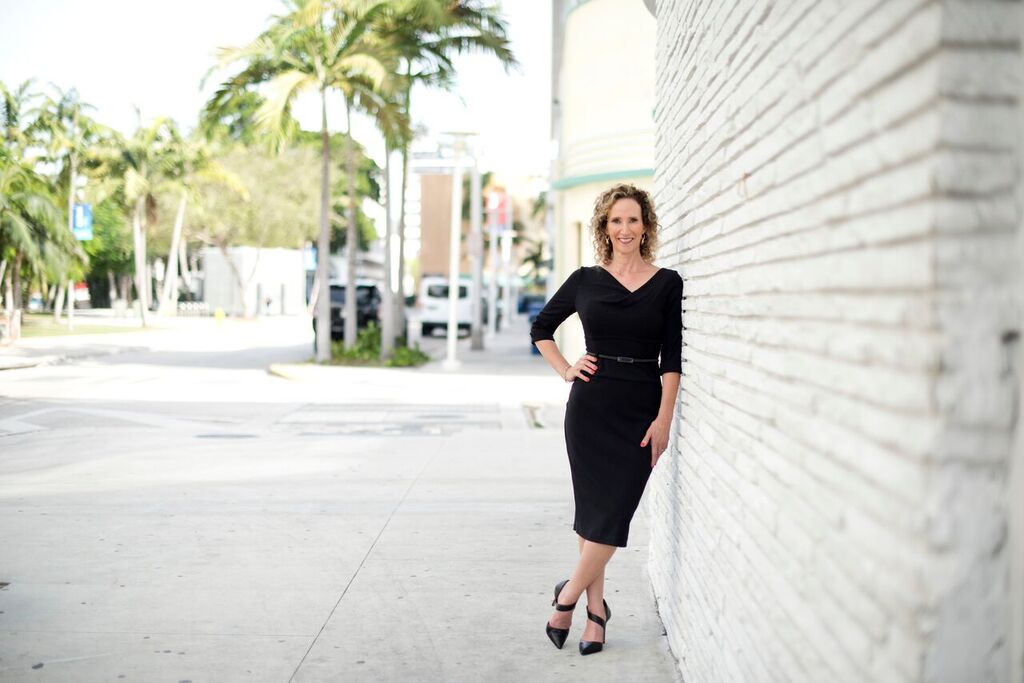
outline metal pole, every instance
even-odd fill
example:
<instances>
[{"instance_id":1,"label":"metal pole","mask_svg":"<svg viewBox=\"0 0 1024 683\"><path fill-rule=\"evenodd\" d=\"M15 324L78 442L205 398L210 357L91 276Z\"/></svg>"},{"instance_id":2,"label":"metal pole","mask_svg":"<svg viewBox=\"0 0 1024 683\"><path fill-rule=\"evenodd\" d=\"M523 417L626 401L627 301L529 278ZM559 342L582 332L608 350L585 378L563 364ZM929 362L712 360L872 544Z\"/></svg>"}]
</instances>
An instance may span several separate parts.
<instances>
[{"instance_id":1,"label":"metal pole","mask_svg":"<svg viewBox=\"0 0 1024 683\"><path fill-rule=\"evenodd\" d=\"M498 263L498 250L497 227L496 206L490 206L488 212L489 251L490 271L488 298L488 334L492 336L496 334L498 328L497 321L498 315L497 310L498 276L499 272ZM494 204L490 200L488 204Z\"/></svg>"},{"instance_id":2,"label":"metal pole","mask_svg":"<svg viewBox=\"0 0 1024 683\"><path fill-rule=\"evenodd\" d=\"M385 144L385 186L386 190L385 203L384 269L385 273L383 285L384 290L381 305L381 359L386 358L393 353L395 336L394 293L392 285L392 208L391 210L393 184L391 174L391 150L389 145Z\"/></svg>"},{"instance_id":3,"label":"metal pole","mask_svg":"<svg viewBox=\"0 0 1024 683\"><path fill-rule=\"evenodd\" d=\"M514 234L513 229L513 211L512 202L510 194L506 191L506 221L505 232L506 238L503 248L504 269L506 278L505 299L506 320L509 325L515 316L515 312L513 306L513 277L512 254L513 238Z\"/></svg>"},{"instance_id":4,"label":"metal pole","mask_svg":"<svg viewBox=\"0 0 1024 683\"><path fill-rule=\"evenodd\" d=\"M471 173L471 197L470 208L471 218L470 251L472 262L471 317L471 350L484 350L482 323L483 313L482 309L483 259L481 220L482 201L481 192L481 178L477 162L474 157Z\"/></svg>"},{"instance_id":5,"label":"metal pole","mask_svg":"<svg viewBox=\"0 0 1024 683\"><path fill-rule=\"evenodd\" d=\"M462 175L458 162L459 143L457 139L455 147L455 158L453 162L452 175L450 251L449 266L449 310L447 330L447 352L443 367L449 370L457 369L459 365L456 355L458 332L458 318L457 313L459 289L459 272L461 233Z\"/></svg>"}]
</instances>

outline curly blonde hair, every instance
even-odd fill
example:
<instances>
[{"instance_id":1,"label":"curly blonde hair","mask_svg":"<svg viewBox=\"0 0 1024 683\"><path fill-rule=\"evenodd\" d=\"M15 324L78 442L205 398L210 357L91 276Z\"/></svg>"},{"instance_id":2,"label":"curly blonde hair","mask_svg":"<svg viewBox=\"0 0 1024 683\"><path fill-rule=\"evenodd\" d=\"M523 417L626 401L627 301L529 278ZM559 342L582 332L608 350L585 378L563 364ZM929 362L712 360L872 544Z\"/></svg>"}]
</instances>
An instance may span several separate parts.
<instances>
[{"instance_id":1,"label":"curly blonde hair","mask_svg":"<svg viewBox=\"0 0 1024 683\"><path fill-rule=\"evenodd\" d=\"M631 199L639 203L644 232L641 238L640 251L641 258L648 263L654 260L657 246L657 234L659 225L652 198L649 193L631 184L618 184L601 193L596 200L593 214L590 225L595 251L595 255L599 263L606 264L610 262L613 254L612 244L607 232L608 216L613 205L620 199Z\"/></svg>"}]
</instances>

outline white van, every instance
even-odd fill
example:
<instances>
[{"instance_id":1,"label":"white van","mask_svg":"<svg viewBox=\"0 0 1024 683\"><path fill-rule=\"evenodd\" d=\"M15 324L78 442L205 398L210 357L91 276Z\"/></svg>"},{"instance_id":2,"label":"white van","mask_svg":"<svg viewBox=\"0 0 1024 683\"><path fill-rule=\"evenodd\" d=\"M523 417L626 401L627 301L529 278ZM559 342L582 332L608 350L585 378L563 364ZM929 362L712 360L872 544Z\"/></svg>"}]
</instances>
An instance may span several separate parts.
<instances>
[{"instance_id":1,"label":"white van","mask_svg":"<svg viewBox=\"0 0 1024 683\"><path fill-rule=\"evenodd\" d=\"M432 335L436 328L447 333L449 309L449 280L446 276L426 275L421 278L418 300L422 335L426 337ZM471 301L470 294L474 284L470 276L460 276L456 315L459 331L468 333L471 328ZM487 324L488 319L486 286L480 296L483 324ZM501 321L501 312L499 308L498 321Z\"/></svg>"}]
</instances>

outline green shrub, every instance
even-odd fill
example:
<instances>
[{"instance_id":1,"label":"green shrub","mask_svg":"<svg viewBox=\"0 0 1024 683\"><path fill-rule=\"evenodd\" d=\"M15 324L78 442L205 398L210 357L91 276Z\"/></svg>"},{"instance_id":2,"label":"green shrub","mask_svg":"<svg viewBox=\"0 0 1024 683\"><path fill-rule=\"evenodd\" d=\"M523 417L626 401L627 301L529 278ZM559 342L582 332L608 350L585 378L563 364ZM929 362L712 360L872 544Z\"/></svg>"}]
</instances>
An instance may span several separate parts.
<instances>
[{"instance_id":1,"label":"green shrub","mask_svg":"<svg viewBox=\"0 0 1024 683\"><path fill-rule=\"evenodd\" d=\"M375 364L379 359L379 354L381 338L380 328L372 321L363 329L358 331L356 342L351 348L345 349L343 340L332 343L332 363L359 365L364 364Z\"/></svg>"},{"instance_id":2,"label":"green shrub","mask_svg":"<svg viewBox=\"0 0 1024 683\"><path fill-rule=\"evenodd\" d=\"M356 342L350 349L344 349L344 341L332 342L331 348L332 352L330 363L344 365L385 365L389 367L413 367L421 365L429 361L431 357L423 352L417 344L413 349L403 344L396 346L393 353L383 364L380 359L381 331L376 323L371 322L363 329L358 332Z\"/></svg>"},{"instance_id":3,"label":"green shrub","mask_svg":"<svg viewBox=\"0 0 1024 683\"><path fill-rule=\"evenodd\" d=\"M423 352L418 345L412 348L402 345L395 348L392 356L388 359L386 364L391 367L412 367L422 365L430 360L430 356Z\"/></svg>"}]
</instances>

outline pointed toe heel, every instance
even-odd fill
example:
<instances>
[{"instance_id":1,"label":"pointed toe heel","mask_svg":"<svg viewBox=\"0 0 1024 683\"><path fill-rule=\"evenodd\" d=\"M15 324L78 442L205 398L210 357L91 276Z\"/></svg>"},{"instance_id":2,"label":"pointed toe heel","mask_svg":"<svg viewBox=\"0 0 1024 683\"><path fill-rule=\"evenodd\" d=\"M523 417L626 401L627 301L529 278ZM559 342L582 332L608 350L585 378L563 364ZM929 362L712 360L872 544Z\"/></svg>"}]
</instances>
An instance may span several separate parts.
<instances>
[{"instance_id":1,"label":"pointed toe heel","mask_svg":"<svg viewBox=\"0 0 1024 683\"><path fill-rule=\"evenodd\" d=\"M546 633L556 648L561 649L568 637L569 629L563 629L552 627L549 621L546 625ZM554 598L551 603L557 611L573 611L577 603L569 605L564 605L557 602L560 593L569 580L567 579L556 584L554 591Z\"/></svg>"},{"instance_id":2,"label":"pointed toe heel","mask_svg":"<svg viewBox=\"0 0 1024 683\"><path fill-rule=\"evenodd\" d=\"M606 636L606 623L610 620L611 616L610 609L606 601L603 601L606 618L602 618L594 614L587 608L587 615L589 620L593 621L602 627L603 632L602 641L592 641L580 640L579 645L579 650L581 655L588 655L602 651Z\"/></svg>"}]
</instances>

